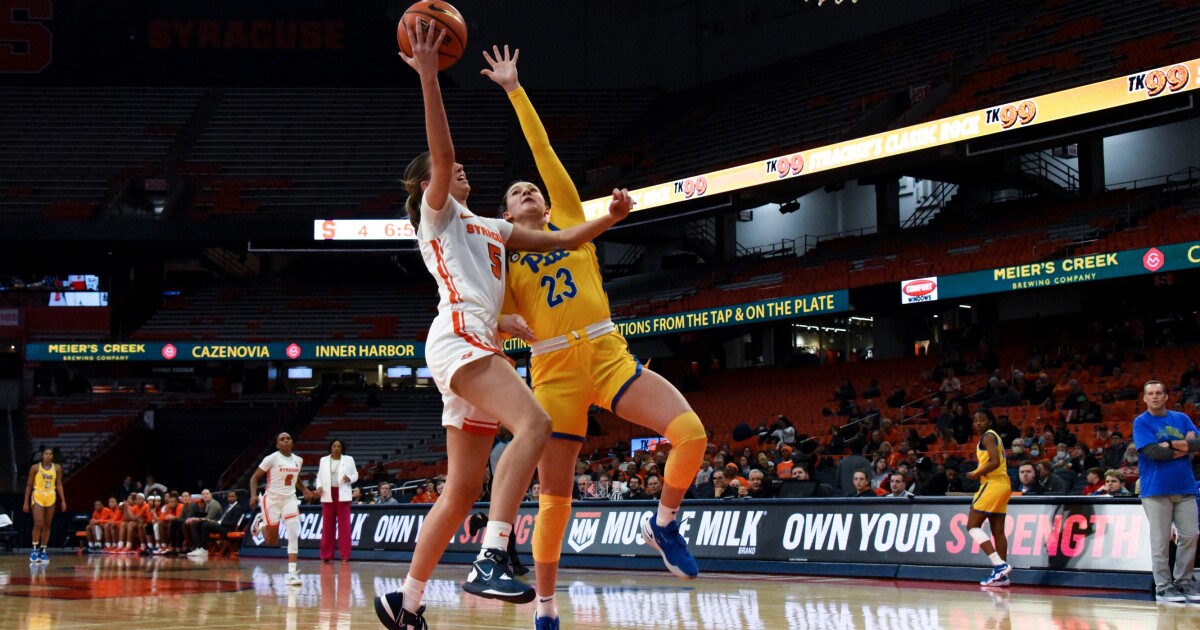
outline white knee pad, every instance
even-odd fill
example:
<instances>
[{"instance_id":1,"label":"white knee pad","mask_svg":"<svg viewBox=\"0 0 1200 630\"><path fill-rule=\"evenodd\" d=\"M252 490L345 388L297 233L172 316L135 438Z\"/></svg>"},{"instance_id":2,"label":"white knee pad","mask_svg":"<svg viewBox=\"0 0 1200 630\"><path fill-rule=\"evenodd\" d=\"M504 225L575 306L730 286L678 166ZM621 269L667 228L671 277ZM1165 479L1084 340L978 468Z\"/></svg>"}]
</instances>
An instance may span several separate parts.
<instances>
[{"instance_id":1,"label":"white knee pad","mask_svg":"<svg viewBox=\"0 0 1200 630\"><path fill-rule=\"evenodd\" d=\"M975 541L980 544L990 541L990 537L980 528L970 528L968 531L969 536Z\"/></svg>"},{"instance_id":2,"label":"white knee pad","mask_svg":"<svg viewBox=\"0 0 1200 630\"><path fill-rule=\"evenodd\" d=\"M294 554L298 552L298 544L299 530L300 526L298 517L285 520L285 527L288 544L288 554Z\"/></svg>"}]
</instances>

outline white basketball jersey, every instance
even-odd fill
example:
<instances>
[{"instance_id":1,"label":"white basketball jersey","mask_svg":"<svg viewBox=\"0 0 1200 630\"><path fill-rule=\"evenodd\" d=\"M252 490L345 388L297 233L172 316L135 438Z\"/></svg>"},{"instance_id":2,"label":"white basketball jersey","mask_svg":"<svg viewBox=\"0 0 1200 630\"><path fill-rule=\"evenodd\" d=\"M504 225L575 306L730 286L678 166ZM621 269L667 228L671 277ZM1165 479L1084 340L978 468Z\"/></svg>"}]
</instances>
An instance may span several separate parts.
<instances>
[{"instance_id":1,"label":"white basketball jersey","mask_svg":"<svg viewBox=\"0 0 1200 630\"><path fill-rule=\"evenodd\" d=\"M494 328L503 303L506 264L505 257L505 245L513 229L512 224L502 220L476 216L450 196L438 221L424 220L435 215L423 199L422 204L423 219L417 232L420 250L427 268L437 281L440 295L439 312L454 311L468 311Z\"/></svg>"},{"instance_id":2,"label":"white basketball jersey","mask_svg":"<svg viewBox=\"0 0 1200 630\"><path fill-rule=\"evenodd\" d=\"M266 482L263 494L268 497L296 497L296 480L300 473L302 465L302 458L293 453L289 458L278 451L276 451L264 458L259 468L266 472Z\"/></svg>"}]
</instances>

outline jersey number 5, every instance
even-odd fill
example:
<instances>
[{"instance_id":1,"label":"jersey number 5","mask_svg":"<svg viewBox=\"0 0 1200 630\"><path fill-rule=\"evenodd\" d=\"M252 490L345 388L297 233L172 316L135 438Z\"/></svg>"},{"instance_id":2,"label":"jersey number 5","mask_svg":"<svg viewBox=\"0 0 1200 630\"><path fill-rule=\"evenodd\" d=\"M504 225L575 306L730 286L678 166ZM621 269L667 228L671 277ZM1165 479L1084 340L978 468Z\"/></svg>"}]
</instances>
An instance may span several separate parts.
<instances>
[{"instance_id":1,"label":"jersey number 5","mask_svg":"<svg viewBox=\"0 0 1200 630\"><path fill-rule=\"evenodd\" d=\"M502 263L502 252L499 246L489 243L488 246L489 258L491 262L491 268L492 272L497 279L502 279L502 271L501 267Z\"/></svg>"},{"instance_id":2,"label":"jersey number 5","mask_svg":"<svg viewBox=\"0 0 1200 630\"><path fill-rule=\"evenodd\" d=\"M562 303L566 299L574 298L578 292L569 269L565 268L559 268L553 276L548 275L541 278L539 286L548 287L547 302L549 307L553 308ZM561 283L562 288L560 292L558 283Z\"/></svg>"}]
</instances>

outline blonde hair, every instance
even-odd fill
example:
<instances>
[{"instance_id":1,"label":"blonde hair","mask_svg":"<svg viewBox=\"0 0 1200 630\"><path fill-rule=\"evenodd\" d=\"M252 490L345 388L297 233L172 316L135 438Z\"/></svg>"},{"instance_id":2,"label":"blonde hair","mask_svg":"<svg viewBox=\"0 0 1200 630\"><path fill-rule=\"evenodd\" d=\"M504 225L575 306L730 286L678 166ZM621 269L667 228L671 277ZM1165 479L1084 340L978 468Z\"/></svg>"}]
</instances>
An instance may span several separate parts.
<instances>
[{"instance_id":1,"label":"blonde hair","mask_svg":"<svg viewBox=\"0 0 1200 630\"><path fill-rule=\"evenodd\" d=\"M421 187L421 183L430 179L430 152L423 152L414 158L406 169L401 183L409 195L405 202L405 207L410 221L414 227L419 227L421 215L421 205L423 197L423 191Z\"/></svg>"}]
</instances>

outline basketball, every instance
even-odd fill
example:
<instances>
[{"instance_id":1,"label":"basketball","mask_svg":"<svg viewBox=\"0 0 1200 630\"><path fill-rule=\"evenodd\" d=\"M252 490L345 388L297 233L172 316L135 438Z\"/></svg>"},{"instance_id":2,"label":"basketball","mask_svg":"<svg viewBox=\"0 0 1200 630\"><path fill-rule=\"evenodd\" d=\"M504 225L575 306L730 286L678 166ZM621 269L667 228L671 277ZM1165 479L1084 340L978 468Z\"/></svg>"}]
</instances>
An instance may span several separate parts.
<instances>
[{"instance_id":1,"label":"basketball","mask_svg":"<svg viewBox=\"0 0 1200 630\"><path fill-rule=\"evenodd\" d=\"M397 29L397 40L401 51L407 56L412 56L412 49L405 26L406 22L416 34L431 28L443 28L447 31L438 49L439 59L438 70L445 70L453 65L464 54L467 41L467 28L462 14L451 5L445 2L429 0L423 0L412 5L403 15Z\"/></svg>"}]
</instances>

